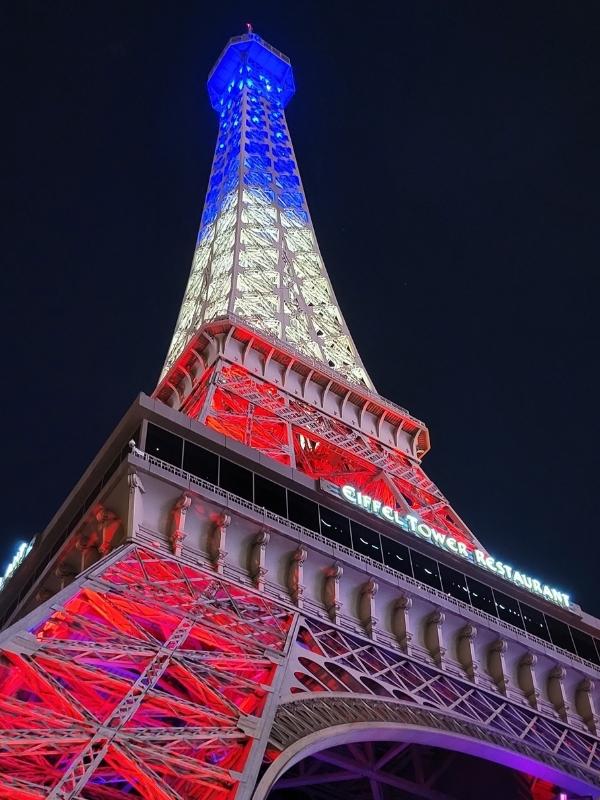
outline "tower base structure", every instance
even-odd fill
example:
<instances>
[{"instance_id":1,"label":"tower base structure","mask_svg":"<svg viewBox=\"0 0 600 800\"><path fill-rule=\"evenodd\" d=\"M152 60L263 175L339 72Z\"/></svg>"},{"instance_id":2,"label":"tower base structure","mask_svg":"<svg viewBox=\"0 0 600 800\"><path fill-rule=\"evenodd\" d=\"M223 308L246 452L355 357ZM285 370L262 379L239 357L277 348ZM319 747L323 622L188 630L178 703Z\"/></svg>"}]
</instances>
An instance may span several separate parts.
<instances>
[{"instance_id":1,"label":"tower base structure","mask_svg":"<svg viewBox=\"0 0 600 800\"><path fill-rule=\"evenodd\" d=\"M329 442L322 409L310 397L313 376L305 376L304 412L311 407L319 430L292 427L288 462L257 447L257 428L245 444L208 419L223 407L217 392L231 390L223 375L264 387L264 379L250 369L253 347L231 335L227 344L246 353L245 365L225 358L228 328L213 338L213 359L191 385L184 412L141 394L4 590L5 627L0 639L0 798L116 800L140 796L146 800L242 800L291 797L339 797L332 774L384 800L404 787L405 797L446 798L444 779L431 768L411 773L402 758L430 763L435 753L444 753L439 769L450 759L482 758L520 773L519 796L536 800L600 796L600 754L595 704L597 665L477 607L476 598L462 598L445 583L436 588L420 567L437 564L482 586L482 570L450 556L327 492L324 481L298 467L303 435L310 458ZM591 619L539 600L543 613L572 628L593 630ZM281 405L282 388L273 378L263 406L246 394L262 424L262 408ZM347 762L353 752L365 756L360 775L352 775ZM303 364L286 364L282 354L275 361L291 380ZM423 433L416 423L405 440L408 452ZM377 449L365 433L354 441L368 453ZM374 425L374 401L363 411L363 424ZM380 479L394 492L399 484L382 468ZM339 392L318 382L324 396L339 402ZM490 590L505 591L506 582L490 575ZM343 413L353 413L354 397L347 396ZM396 567L391 565L390 542L396 542ZM420 468L413 450L411 465L418 476ZM310 773L319 777L318 792L310 782ZM534 604L523 590L517 600Z\"/></svg>"}]
</instances>

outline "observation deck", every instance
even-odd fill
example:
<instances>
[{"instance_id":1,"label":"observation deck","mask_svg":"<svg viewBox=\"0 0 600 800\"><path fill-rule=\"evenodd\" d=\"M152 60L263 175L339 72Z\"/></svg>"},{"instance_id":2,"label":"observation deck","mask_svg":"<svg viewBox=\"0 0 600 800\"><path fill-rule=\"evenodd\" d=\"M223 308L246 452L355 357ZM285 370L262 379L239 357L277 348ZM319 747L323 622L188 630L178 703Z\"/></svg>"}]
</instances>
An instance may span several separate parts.
<instances>
[{"instance_id":1,"label":"observation deck","mask_svg":"<svg viewBox=\"0 0 600 800\"><path fill-rule=\"evenodd\" d=\"M242 35L231 38L220 55L209 75L207 85L211 104L215 111L219 109L225 96L232 90L246 67L246 79L261 81L268 92L273 92L273 96L285 107L295 92L295 87L290 59L253 32Z\"/></svg>"}]
</instances>

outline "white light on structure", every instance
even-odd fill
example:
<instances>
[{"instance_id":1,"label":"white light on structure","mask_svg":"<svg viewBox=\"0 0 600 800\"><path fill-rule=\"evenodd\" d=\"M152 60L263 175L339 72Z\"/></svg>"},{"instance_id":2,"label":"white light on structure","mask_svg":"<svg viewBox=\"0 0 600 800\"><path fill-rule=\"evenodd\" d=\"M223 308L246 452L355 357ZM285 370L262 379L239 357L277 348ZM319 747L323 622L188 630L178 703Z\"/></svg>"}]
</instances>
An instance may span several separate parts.
<instances>
[{"instance_id":1,"label":"white light on structure","mask_svg":"<svg viewBox=\"0 0 600 800\"><path fill-rule=\"evenodd\" d=\"M0 579L0 590L3 589L7 581L13 574L26 557L33 547L33 540L30 542L20 542L15 553Z\"/></svg>"}]
</instances>

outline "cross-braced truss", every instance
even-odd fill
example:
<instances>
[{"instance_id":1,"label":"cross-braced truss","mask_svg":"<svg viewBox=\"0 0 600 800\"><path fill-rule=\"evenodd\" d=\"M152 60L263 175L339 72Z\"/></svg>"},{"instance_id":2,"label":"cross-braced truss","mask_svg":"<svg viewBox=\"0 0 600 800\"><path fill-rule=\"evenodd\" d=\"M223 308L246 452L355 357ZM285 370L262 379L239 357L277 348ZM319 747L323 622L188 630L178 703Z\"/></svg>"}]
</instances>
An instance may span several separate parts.
<instances>
[{"instance_id":1,"label":"cross-braced truss","mask_svg":"<svg viewBox=\"0 0 600 800\"><path fill-rule=\"evenodd\" d=\"M597 739L497 693L482 688L415 659L344 631L329 624L305 618L298 630L295 657L294 680L290 685L290 697L279 706L271 737L274 748L284 749L307 732L313 732L315 719L324 719L324 727L361 721L388 721L456 731L477 739L488 740L552 765L600 787L600 752ZM276 750L271 750L270 758L276 757ZM308 699L318 693L319 699Z\"/></svg>"},{"instance_id":2,"label":"cross-braced truss","mask_svg":"<svg viewBox=\"0 0 600 800\"><path fill-rule=\"evenodd\" d=\"M384 502L418 515L425 521L458 540L479 546L475 537L454 511L439 489L427 476L421 467L397 450L387 447L299 399L288 397L281 389L235 365L224 364L213 374L214 392L206 392L202 382L203 409L194 391L185 408L193 409L195 415L209 426L229 437L261 451L275 460L288 465L293 464L312 478L322 478L339 485L349 483Z\"/></svg>"},{"instance_id":3,"label":"cross-braced truss","mask_svg":"<svg viewBox=\"0 0 600 800\"><path fill-rule=\"evenodd\" d=\"M587 785L600 785L600 756L597 739L493 691L464 680L405 654L306 615L292 626L297 613L245 587L190 566L165 553L126 544L112 563L97 566L60 606L48 600L25 630L21 622L7 633L0 655L0 800L123 800L136 797L146 800L234 800L253 747L264 747L270 735L264 762L275 761L288 746L321 727L382 722L456 733L538 761ZM273 695L276 676L284 677L289 691ZM368 768L369 788L378 783L373 764ZM272 722L261 722L269 702Z\"/></svg>"},{"instance_id":4,"label":"cross-braced truss","mask_svg":"<svg viewBox=\"0 0 600 800\"><path fill-rule=\"evenodd\" d=\"M136 548L83 584L61 609L53 610L27 634L6 645L0 657L0 797L9 800L59 799L114 800L136 797L148 800L226 800L234 797L253 739L244 731L243 720L261 718L277 667L276 655L284 651L293 616L252 593L170 559Z\"/></svg>"}]
</instances>

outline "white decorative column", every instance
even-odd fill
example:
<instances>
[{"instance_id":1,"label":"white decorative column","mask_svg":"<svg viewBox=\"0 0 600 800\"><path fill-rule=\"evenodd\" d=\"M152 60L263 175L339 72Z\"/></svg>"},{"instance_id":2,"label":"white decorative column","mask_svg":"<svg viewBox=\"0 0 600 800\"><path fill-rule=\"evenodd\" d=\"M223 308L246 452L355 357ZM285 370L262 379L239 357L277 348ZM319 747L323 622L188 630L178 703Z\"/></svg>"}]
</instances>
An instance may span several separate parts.
<instances>
[{"instance_id":1,"label":"white decorative column","mask_svg":"<svg viewBox=\"0 0 600 800\"><path fill-rule=\"evenodd\" d=\"M215 520L212 529L209 534L208 543L208 551L209 557L214 567L219 574L223 574L224 568L224 564L227 553L225 549L227 529L231 523L231 516L222 511Z\"/></svg>"},{"instance_id":2,"label":"white decorative column","mask_svg":"<svg viewBox=\"0 0 600 800\"><path fill-rule=\"evenodd\" d=\"M424 639L426 647L435 663L440 668L444 668L443 659L446 652L443 639L443 624L445 621L445 614L441 609L437 609L426 617L425 622Z\"/></svg>"},{"instance_id":3,"label":"white decorative column","mask_svg":"<svg viewBox=\"0 0 600 800\"><path fill-rule=\"evenodd\" d=\"M187 512L191 505L192 497L187 493L183 493L174 504L171 513L171 528L169 540L173 554L178 557L181 555L184 540L186 536L185 529L185 525Z\"/></svg>"},{"instance_id":4,"label":"white decorative column","mask_svg":"<svg viewBox=\"0 0 600 800\"><path fill-rule=\"evenodd\" d=\"M404 653L410 654L412 634L409 622L409 613L412 606L412 598L402 595L393 602L391 624L392 631Z\"/></svg>"},{"instance_id":5,"label":"white decorative column","mask_svg":"<svg viewBox=\"0 0 600 800\"><path fill-rule=\"evenodd\" d=\"M360 587L359 605L358 614L360 621L370 638L376 639L376 629L378 622L375 611L375 597L379 587L376 581L372 577Z\"/></svg>"},{"instance_id":6,"label":"white decorative column","mask_svg":"<svg viewBox=\"0 0 600 800\"><path fill-rule=\"evenodd\" d=\"M518 669L518 679L519 687L524 694L526 699L533 708L539 709L540 692L537 679L536 670L538 659L537 655L528 651L522 657L519 662Z\"/></svg>"},{"instance_id":7,"label":"white decorative column","mask_svg":"<svg viewBox=\"0 0 600 800\"><path fill-rule=\"evenodd\" d=\"M256 588L262 591L264 588L265 577L267 572L265 565L266 557L266 549L270 539L270 533L263 529L257 533L250 547L249 562L249 571L250 577Z\"/></svg>"},{"instance_id":8,"label":"white decorative column","mask_svg":"<svg viewBox=\"0 0 600 800\"><path fill-rule=\"evenodd\" d=\"M343 568L339 563L335 563L325 571L323 596L325 608L332 622L338 624L340 620L341 601L339 595L339 583L343 573Z\"/></svg>"},{"instance_id":9,"label":"white decorative column","mask_svg":"<svg viewBox=\"0 0 600 800\"><path fill-rule=\"evenodd\" d=\"M564 683L566 676L566 670L562 665L557 665L551 669L548 675L547 686L548 696L558 715L563 721L568 722L568 717L570 708L567 700Z\"/></svg>"},{"instance_id":10,"label":"white decorative column","mask_svg":"<svg viewBox=\"0 0 600 800\"><path fill-rule=\"evenodd\" d=\"M303 607L304 584L303 581L303 566L307 556L307 551L303 546L298 546L291 556L287 573L287 587L293 603L299 608Z\"/></svg>"},{"instance_id":11,"label":"white decorative column","mask_svg":"<svg viewBox=\"0 0 600 800\"><path fill-rule=\"evenodd\" d=\"M135 471L128 474L128 490L129 494L128 513L126 537L130 542L134 537L139 524L143 520L143 495L145 491L143 484L139 476ZM137 449L133 441L132 454L136 454ZM132 443L130 442L130 450Z\"/></svg>"},{"instance_id":12,"label":"white decorative column","mask_svg":"<svg viewBox=\"0 0 600 800\"><path fill-rule=\"evenodd\" d=\"M477 628L473 625L469 623L459 630L457 636L457 657L466 674L471 681L476 682L478 670L478 665L475 652L475 646L474 641L477 634Z\"/></svg>"},{"instance_id":13,"label":"white decorative column","mask_svg":"<svg viewBox=\"0 0 600 800\"><path fill-rule=\"evenodd\" d=\"M594 682L588 678L583 678L576 688L575 701L576 710L592 734L597 736L599 732L599 721L596 713L593 692L595 688Z\"/></svg>"},{"instance_id":14,"label":"white decorative column","mask_svg":"<svg viewBox=\"0 0 600 800\"><path fill-rule=\"evenodd\" d=\"M98 522L98 551L101 555L105 555L110 551L113 539L121 525L120 518L113 512L105 508L101 507L95 514L96 521Z\"/></svg>"},{"instance_id":15,"label":"white decorative column","mask_svg":"<svg viewBox=\"0 0 600 800\"><path fill-rule=\"evenodd\" d=\"M498 639L490 645L488 652L488 671L499 690L502 694L507 695L509 682L505 656L507 651L508 645L507 641L503 639Z\"/></svg>"}]
</instances>

